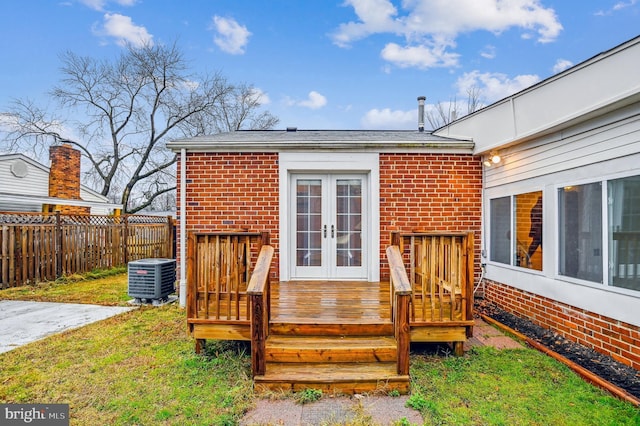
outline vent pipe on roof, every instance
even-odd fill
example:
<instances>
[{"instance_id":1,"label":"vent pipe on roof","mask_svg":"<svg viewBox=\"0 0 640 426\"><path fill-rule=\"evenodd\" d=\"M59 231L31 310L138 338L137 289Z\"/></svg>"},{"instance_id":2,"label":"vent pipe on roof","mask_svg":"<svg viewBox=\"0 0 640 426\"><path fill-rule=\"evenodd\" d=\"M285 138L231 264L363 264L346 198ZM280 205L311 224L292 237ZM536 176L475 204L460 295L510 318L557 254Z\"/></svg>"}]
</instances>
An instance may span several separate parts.
<instances>
[{"instance_id":1,"label":"vent pipe on roof","mask_svg":"<svg viewBox=\"0 0 640 426\"><path fill-rule=\"evenodd\" d=\"M418 100L418 131L420 132L424 132L424 109L426 97L424 96L420 96L416 99Z\"/></svg>"}]
</instances>

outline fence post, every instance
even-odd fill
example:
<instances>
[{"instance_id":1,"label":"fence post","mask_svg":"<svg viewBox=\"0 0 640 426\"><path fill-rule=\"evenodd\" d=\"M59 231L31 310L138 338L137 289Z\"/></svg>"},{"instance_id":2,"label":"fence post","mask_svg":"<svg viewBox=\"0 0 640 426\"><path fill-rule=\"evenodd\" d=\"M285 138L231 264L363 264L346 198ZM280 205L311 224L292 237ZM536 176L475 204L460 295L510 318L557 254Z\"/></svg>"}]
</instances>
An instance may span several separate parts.
<instances>
[{"instance_id":1,"label":"fence post","mask_svg":"<svg viewBox=\"0 0 640 426\"><path fill-rule=\"evenodd\" d=\"M167 255L166 257L171 259L176 258L176 254L173 248L174 246L174 233L175 225L172 216L168 215L167 218L167 244L166 251Z\"/></svg>"},{"instance_id":2,"label":"fence post","mask_svg":"<svg viewBox=\"0 0 640 426\"><path fill-rule=\"evenodd\" d=\"M60 211L55 211L56 222L55 226L56 244L56 248L55 252L56 258L56 279L62 277L62 268L63 258L62 247L63 237L61 223L61 215Z\"/></svg>"},{"instance_id":3,"label":"fence post","mask_svg":"<svg viewBox=\"0 0 640 426\"><path fill-rule=\"evenodd\" d=\"M127 266L129 257L128 252L128 215L124 215L123 218L123 244L122 242L123 250L123 255L124 265Z\"/></svg>"}]
</instances>

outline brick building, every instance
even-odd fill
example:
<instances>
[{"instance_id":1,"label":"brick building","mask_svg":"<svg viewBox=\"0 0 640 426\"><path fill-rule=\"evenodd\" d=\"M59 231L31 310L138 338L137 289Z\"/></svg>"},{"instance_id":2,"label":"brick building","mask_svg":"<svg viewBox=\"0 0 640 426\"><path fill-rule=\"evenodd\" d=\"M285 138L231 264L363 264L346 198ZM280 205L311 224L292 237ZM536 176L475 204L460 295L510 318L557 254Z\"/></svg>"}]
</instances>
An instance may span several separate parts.
<instances>
[{"instance_id":1,"label":"brick building","mask_svg":"<svg viewBox=\"0 0 640 426\"><path fill-rule=\"evenodd\" d=\"M269 232L276 255L274 277L279 280L356 280L375 282L387 279L389 272L381 260L393 232L471 232L475 233L475 276L486 297L504 308L640 370L640 109L640 88L636 72L640 59L640 38L636 38L432 132L408 131L242 131L170 142L169 147L179 154L178 177L181 260L181 297L185 296L185 240L187 232L238 229Z\"/></svg>"},{"instance_id":2,"label":"brick building","mask_svg":"<svg viewBox=\"0 0 640 426\"><path fill-rule=\"evenodd\" d=\"M185 190L185 232L231 230L268 231L276 252L278 268L275 278L284 281L295 279L354 279L375 282L388 278L388 272L381 263L392 232L473 232L480 236L481 188L482 169L480 159L472 153L473 144L467 141L436 137L427 132L413 131L309 131L289 129L281 131L242 131L170 143L172 148L186 151L177 168L186 167L186 184L178 187L178 199ZM307 202L318 207L310 211L300 209Z\"/></svg>"}]
</instances>

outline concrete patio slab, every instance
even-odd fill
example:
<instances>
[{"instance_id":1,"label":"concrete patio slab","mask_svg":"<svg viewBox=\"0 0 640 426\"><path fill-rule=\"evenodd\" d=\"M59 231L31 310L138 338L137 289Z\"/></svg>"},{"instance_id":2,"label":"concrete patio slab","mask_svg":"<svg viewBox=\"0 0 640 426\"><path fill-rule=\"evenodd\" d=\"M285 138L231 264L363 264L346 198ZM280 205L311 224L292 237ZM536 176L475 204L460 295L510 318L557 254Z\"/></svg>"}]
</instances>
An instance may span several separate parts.
<instances>
[{"instance_id":1,"label":"concrete patio slab","mask_svg":"<svg viewBox=\"0 0 640 426\"><path fill-rule=\"evenodd\" d=\"M327 397L323 398L318 401L302 405L292 400L258 400L255 408L249 411L239 423L244 426L265 425L298 426L302 425L309 426L333 424L348 424L353 421L359 413L369 419L372 425L389 425L403 420L412 425L423 425L423 419L419 412L407 407L406 403L408 396L397 397L356 395L357 396Z\"/></svg>"},{"instance_id":2,"label":"concrete patio slab","mask_svg":"<svg viewBox=\"0 0 640 426\"><path fill-rule=\"evenodd\" d=\"M124 307L113 307L82 304L23 301L13 301L5 300L0 302L0 353L6 352L28 343L41 339L53 334L76 328L126 312L136 308Z\"/></svg>"}]
</instances>

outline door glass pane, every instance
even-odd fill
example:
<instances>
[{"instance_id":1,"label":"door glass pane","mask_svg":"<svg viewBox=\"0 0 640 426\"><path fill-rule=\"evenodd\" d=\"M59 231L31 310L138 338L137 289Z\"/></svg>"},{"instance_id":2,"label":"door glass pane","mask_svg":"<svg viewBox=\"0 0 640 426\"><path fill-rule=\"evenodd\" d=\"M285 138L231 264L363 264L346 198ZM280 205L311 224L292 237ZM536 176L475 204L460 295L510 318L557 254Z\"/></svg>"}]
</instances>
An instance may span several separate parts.
<instances>
[{"instance_id":1,"label":"door glass pane","mask_svg":"<svg viewBox=\"0 0 640 426\"><path fill-rule=\"evenodd\" d=\"M336 264L339 267L352 266L362 266L362 183L361 179L337 179L336 184Z\"/></svg>"},{"instance_id":2,"label":"door glass pane","mask_svg":"<svg viewBox=\"0 0 640 426\"><path fill-rule=\"evenodd\" d=\"M609 251L609 285L640 291L640 175L608 181L608 229Z\"/></svg>"},{"instance_id":3,"label":"door glass pane","mask_svg":"<svg viewBox=\"0 0 640 426\"><path fill-rule=\"evenodd\" d=\"M322 207L322 183L320 179L296 179L296 265L299 266L321 266L322 262L322 219L321 215Z\"/></svg>"}]
</instances>

